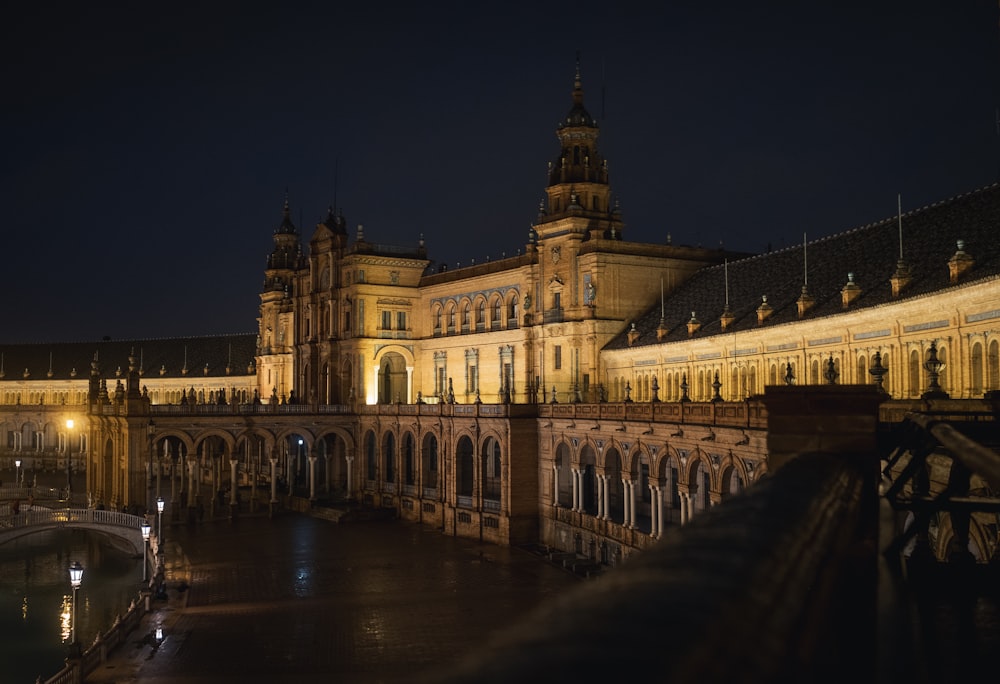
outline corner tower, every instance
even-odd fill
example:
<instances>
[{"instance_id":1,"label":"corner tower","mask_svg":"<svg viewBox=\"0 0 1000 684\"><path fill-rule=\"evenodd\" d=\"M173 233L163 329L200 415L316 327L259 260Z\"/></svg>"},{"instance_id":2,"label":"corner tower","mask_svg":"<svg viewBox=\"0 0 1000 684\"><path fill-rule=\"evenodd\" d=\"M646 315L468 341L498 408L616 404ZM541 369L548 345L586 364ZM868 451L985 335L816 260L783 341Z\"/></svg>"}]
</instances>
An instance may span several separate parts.
<instances>
[{"instance_id":1,"label":"corner tower","mask_svg":"<svg viewBox=\"0 0 1000 684\"><path fill-rule=\"evenodd\" d=\"M284 397L294 388L294 341L296 321L294 304L296 273L307 266L303 255L298 231L290 219L289 201L285 198L282 220L273 233L274 248L267 261L261 299L257 348L257 373L259 394L264 401L273 396Z\"/></svg>"},{"instance_id":2,"label":"corner tower","mask_svg":"<svg viewBox=\"0 0 1000 684\"><path fill-rule=\"evenodd\" d=\"M534 228L540 240L549 235L568 232L582 234L583 238L621 239L623 224L617 208L612 206L612 202L607 161L601 155L598 148L599 124L584 106L584 97L579 62L577 62L572 93L572 105L566 116L558 124L556 134L560 143L560 152L554 161L549 163L548 184L546 188L547 206L542 207Z\"/></svg>"}]
</instances>

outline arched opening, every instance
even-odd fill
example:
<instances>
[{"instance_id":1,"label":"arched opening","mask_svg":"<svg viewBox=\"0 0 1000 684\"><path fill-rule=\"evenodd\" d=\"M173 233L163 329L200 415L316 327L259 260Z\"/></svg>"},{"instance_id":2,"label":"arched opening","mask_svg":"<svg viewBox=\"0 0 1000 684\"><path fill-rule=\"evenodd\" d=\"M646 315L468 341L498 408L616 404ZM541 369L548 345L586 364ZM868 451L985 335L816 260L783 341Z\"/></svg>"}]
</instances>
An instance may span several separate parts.
<instances>
[{"instance_id":1,"label":"arched opening","mask_svg":"<svg viewBox=\"0 0 1000 684\"><path fill-rule=\"evenodd\" d=\"M983 393L984 381L984 360L983 347L981 343L977 342L972 345L971 354L971 382L970 391L972 397L978 397Z\"/></svg>"},{"instance_id":2,"label":"arched opening","mask_svg":"<svg viewBox=\"0 0 1000 684\"><path fill-rule=\"evenodd\" d=\"M401 453L402 465L402 484L407 489L407 493L414 493L417 480L416 455L415 452L415 441L412 433L406 432L403 437Z\"/></svg>"},{"instance_id":3,"label":"arched opening","mask_svg":"<svg viewBox=\"0 0 1000 684\"><path fill-rule=\"evenodd\" d=\"M481 456L482 462L482 492L483 506L485 510L500 510L502 477L501 464L501 448L499 442L494 437L488 437L485 442Z\"/></svg>"},{"instance_id":4,"label":"arched opening","mask_svg":"<svg viewBox=\"0 0 1000 684\"><path fill-rule=\"evenodd\" d=\"M568 508L572 508L572 475L570 461L570 453L568 445L564 443L560 443L557 447L555 459L555 475L556 479L555 486L556 503L560 506Z\"/></svg>"},{"instance_id":5,"label":"arched opening","mask_svg":"<svg viewBox=\"0 0 1000 684\"><path fill-rule=\"evenodd\" d=\"M375 434L370 430L366 433L364 442L365 460L365 469L366 489L371 490L375 489L377 478L377 444Z\"/></svg>"},{"instance_id":6,"label":"arched opening","mask_svg":"<svg viewBox=\"0 0 1000 684\"><path fill-rule=\"evenodd\" d=\"M383 438L383 478L386 491L394 491L396 479L396 454L395 437L393 433L387 431Z\"/></svg>"},{"instance_id":7,"label":"arched opening","mask_svg":"<svg viewBox=\"0 0 1000 684\"><path fill-rule=\"evenodd\" d=\"M399 403L409 403L409 398L407 392L407 376L405 362L402 356L394 352L389 352L382 356L379 366L379 386L378 403L382 404Z\"/></svg>"},{"instance_id":8,"label":"arched opening","mask_svg":"<svg viewBox=\"0 0 1000 684\"><path fill-rule=\"evenodd\" d=\"M423 440L421 455L421 478L423 486L423 495L426 497L437 497L439 484L439 470L438 443L436 437L432 434L428 433Z\"/></svg>"},{"instance_id":9,"label":"arched opening","mask_svg":"<svg viewBox=\"0 0 1000 684\"><path fill-rule=\"evenodd\" d=\"M457 442L455 455L456 467L456 490L458 498L458 505L462 507L471 508L474 484L474 464L473 459L474 447L471 439L467 436L461 436Z\"/></svg>"},{"instance_id":10,"label":"arched opening","mask_svg":"<svg viewBox=\"0 0 1000 684\"><path fill-rule=\"evenodd\" d=\"M633 522L637 529L647 533L651 532L651 511L652 497L649 485L650 465L646 454L639 450L634 458L632 468L633 494L635 501L636 520Z\"/></svg>"}]
</instances>

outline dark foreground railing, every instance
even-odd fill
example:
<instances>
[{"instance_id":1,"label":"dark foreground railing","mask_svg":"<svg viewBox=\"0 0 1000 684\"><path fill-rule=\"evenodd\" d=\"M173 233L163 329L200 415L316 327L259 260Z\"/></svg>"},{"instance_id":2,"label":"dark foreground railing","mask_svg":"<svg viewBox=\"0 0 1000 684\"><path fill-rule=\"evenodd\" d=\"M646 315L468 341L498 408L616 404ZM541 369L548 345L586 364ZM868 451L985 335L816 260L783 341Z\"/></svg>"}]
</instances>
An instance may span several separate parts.
<instances>
[{"instance_id":1,"label":"dark foreground railing","mask_svg":"<svg viewBox=\"0 0 1000 684\"><path fill-rule=\"evenodd\" d=\"M864 504L865 475L854 459L811 453L795 459L751 489L670 532L661 542L613 573L581 585L500 636L456 669L427 678L434 682L597 681L762 682L850 681L862 667L873 673L876 654L875 558L872 519Z\"/></svg>"},{"instance_id":2,"label":"dark foreground railing","mask_svg":"<svg viewBox=\"0 0 1000 684\"><path fill-rule=\"evenodd\" d=\"M964 681L964 675L996 663L967 612L949 613L946 618L961 622L949 632L926 629L927 622L956 604L940 601L934 586L913 582L907 540L911 535L894 506L906 498L924 511L934 499L940 513L968 509L970 495L977 494L976 506L993 505L967 485L993 481L996 455L939 425L922 428L935 441L928 454L950 444L960 465L945 498L932 493L890 499L885 494L902 495L879 466L888 453L879 449L877 414L880 399L867 388L780 388L765 399L768 411L769 475L745 492L696 517L614 571L580 585L497 636L452 669L431 673L422 682L614 681L731 682L895 682ZM958 587L968 609L971 581L982 574L948 575L950 588ZM955 636L968 638L973 651L954 648ZM999 620L985 643L1000 644Z\"/></svg>"}]
</instances>

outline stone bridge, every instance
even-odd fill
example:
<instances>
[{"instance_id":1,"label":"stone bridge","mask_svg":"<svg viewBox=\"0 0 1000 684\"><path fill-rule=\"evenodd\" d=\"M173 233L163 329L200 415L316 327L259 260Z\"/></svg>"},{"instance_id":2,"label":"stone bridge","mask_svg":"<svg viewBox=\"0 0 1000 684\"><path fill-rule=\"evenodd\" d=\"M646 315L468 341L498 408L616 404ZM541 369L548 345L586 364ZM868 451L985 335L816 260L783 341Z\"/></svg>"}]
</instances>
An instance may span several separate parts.
<instances>
[{"instance_id":1,"label":"stone bridge","mask_svg":"<svg viewBox=\"0 0 1000 684\"><path fill-rule=\"evenodd\" d=\"M52 509L36 506L29 510L12 515L0 516L0 545L17 538L50 529L69 528L80 528L90 530L126 542L125 550L139 556L144 554L144 543L140 527L145 518L116 511L88 509Z\"/></svg>"}]
</instances>

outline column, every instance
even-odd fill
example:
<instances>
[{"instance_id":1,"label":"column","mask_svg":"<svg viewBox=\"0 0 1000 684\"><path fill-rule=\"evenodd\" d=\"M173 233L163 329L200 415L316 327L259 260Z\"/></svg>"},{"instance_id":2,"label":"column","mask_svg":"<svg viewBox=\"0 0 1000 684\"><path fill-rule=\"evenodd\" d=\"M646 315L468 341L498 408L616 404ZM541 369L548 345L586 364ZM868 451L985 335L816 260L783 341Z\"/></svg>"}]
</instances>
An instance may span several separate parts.
<instances>
[{"instance_id":1,"label":"column","mask_svg":"<svg viewBox=\"0 0 1000 684\"><path fill-rule=\"evenodd\" d=\"M351 454L345 457L347 466L346 479L346 486L347 490L346 494L348 499L352 498L351 497L352 475L352 470L354 457Z\"/></svg>"},{"instance_id":2,"label":"column","mask_svg":"<svg viewBox=\"0 0 1000 684\"><path fill-rule=\"evenodd\" d=\"M411 403L412 399L412 382L413 366L406 366L407 381L406 396L403 403Z\"/></svg>"},{"instance_id":3,"label":"column","mask_svg":"<svg viewBox=\"0 0 1000 684\"><path fill-rule=\"evenodd\" d=\"M155 507L155 500L161 497L161 490L162 460L158 453L154 454L155 458L156 474L156 488L154 501L152 505Z\"/></svg>"},{"instance_id":4,"label":"column","mask_svg":"<svg viewBox=\"0 0 1000 684\"><path fill-rule=\"evenodd\" d=\"M630 500L630 482L626 479L622 477L623 489L623 527L630 527L630 521L631 507L629 502Z\"/></svg>"},{"instance_id":5,"label":"column","mask_svg":"<svg viewBox=\"0 0 1000 684\"><path fill-rule=\"evenodd\" d=\"M372 378L371 383L367 391L367 404L378 404L378 378L380 367L380 365L375 365L372 370Z\"/></svg>"},{"instance_id":6,"label":"column","mask_svg":"<svg viewBox=\"0 0 1000 684\"><path fill-rule=\"evenodd\" d=\"M557 465L553 465L553 504L554 508L559 506L559 473Z\"/></svg>"},{"instance_id":7,"label":"column","mask_svg":"<svg viewBox=\"0 0 1000 684\"><path fill-rule=\"evenodd\" d=\"M630 520L629 527L634 529L636 525L636 501L634 483L630 482L629 485L629 493L628 500L630 508L630 514L629 516Z\"/></svg>"},{"instance_id":8,"label":"column","mask_svg":"<svg viewBox=\"0 0 1000 684\"><path fill-rule=\"evenodd\" d=\"M657 511L657 515L658 527L656 535L658 538L662 537L665 527L663 513L664 509L663 502L663 488L657 485L655 493L654 501Z\"/></svg>"},{"instance_id":9,"label":"column","mask_svg":"<svg viewBox=\"0 0 1000 684\"><path fill-rule=\"evenodd\" d=\"M572 499L572 510L579 511L581 507L579 503L580 495L579 479L580 473L579 468L571 467Z\"/></svg>"},{"instance_id":10,"label":"column","mask_svg":"<svg viewBox=\"0 0 1000 684\"><path fill-rule=\"evenodd\" d=\"M196 460L189 459L187 463L188 477L188 485L187 489L188 495L188 507L193 506L194 502L193 498L194 494L194 488L196 464Z\"/></svg>"},{"instance_id":11,"label":"column","mask_svg":"<svg viewBox=\"0 0 1000 684\"><path fill-rule=\"evenodd\" d=\"M276 478L277 458L272 455L270 459L270 475L271 493L270 502L272 505L277 503L277 483Z\"/></svg>"},{"instance_id":12,"label":"column","mask_svg":"<svg viewBox=\"0 0 1000 684\"><path fill-rule=\"evenodd\" d=\"M173 453L169 454L171 490L170 502L171 514L172 519L176 514L177 491L175 474L176 468L173 459Z\"/></svg>"},{"instance_id":13,"label":"column","mask_svg":"<svg viewBox=\"0 0 1000 684\"><path fill-rule=\"evenodd\" d=\"M230 460L231 479L230 498L230 505L234 507L237 505L237 475L238 459L233 456Z\"/></svg>"},{"instance_id":14,"label":"column","mask_svg":"<svg viewBox=\"0 0 1000 684\"><path fill-rule=\"evenodd\" d=\"M657 536L658 522L658 513L656 503L657 487L649 482L648 487L650 491L651 498L650 513L651 522L650 535L655 538Z\"/></svg>"},{"instance_id":15,"label":"column","mask_svg":"<svg viewBox=\"0 0 1000 684\"><path fill-rule=\"evenodd\" d=\"M314 501L316 497L315 494L315 468L317 460L318 460L316 455L310 454L308 458L309 462L309 480L310 500Z\"/></svg>"},{"instance_id":16,"label":"column","mask_svg":"<svg viewBox=\"0 0 1000 684\"><path fill-rule=\"evenodd\" d=\"M605 516L606 487L605 480L605 476L599 473L596 477L596 482L598 497L597 511L596 515L598 519L603 519Z\"/></svg>"}]
</instances>

